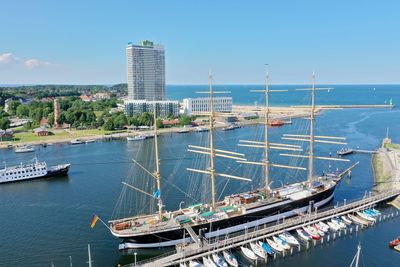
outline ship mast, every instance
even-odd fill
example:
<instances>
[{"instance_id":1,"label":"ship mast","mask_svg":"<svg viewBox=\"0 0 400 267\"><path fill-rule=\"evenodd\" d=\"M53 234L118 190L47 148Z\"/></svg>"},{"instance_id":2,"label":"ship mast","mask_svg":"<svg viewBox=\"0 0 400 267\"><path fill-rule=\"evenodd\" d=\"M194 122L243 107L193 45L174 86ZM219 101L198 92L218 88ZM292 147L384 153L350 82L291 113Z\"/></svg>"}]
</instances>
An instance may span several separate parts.
<instances>
[{"instance_id":1,"label":"ship mast","mask_svg":"<svg viewBox=\"0 0 400 267\"><path fill-rule=\"evenodd\" d=\"M211 192L212 204L213 210L215 207L216 200L215 183L215 172L214 159L215 155L214 144L213 136L214 132L214 111L213 90L213 86L212 74L210 71L209 76L209 84L210 106L210 114L209 119L210 131L209 135L210 155L210 165L211 187Z\"/></svg>"},{"instance_id":2,"label":"ship mast","mask_svg":"<svg viewBox=\"0 0 400 267\"><path fill-rule=\"evenodd\" d=\"M264 121L264 144L265 146L264 151L265 157L264 174L265 178L264 187L265 193L268 193L269 189L269 151L268 134L269 114L269 76L268 69L266 69L266 79L265 100Z\"/></svg>"},{"instance_id":3,"label":"ship mast","mask_svg":"<svg viewBox=\"0 0 400 267\"><path fill-rule=\"evenodd\" d=\"M154 172L154 176L156 179L156 184L157 190L155 196L157 198L158 212L159 220L162 221L162 212L163 214L161 195L161 186L160 177L161 179L160 170L160 164L158 146L157 126L156 115L156 103L153 99L153 117L154 121L153 125L154 131L155 154L155 158L156 168Z\"/></svg>"},{"instance_id":4,"label":"ship mast","mask_svg":"<svg viewBox=\"0 0 400 267\"><path fill-rule=\"evenodd\" d=\"M309 169L308 180L310 185L313 179L313 172L314 150L314 123L315 115L314 117L315 107L315 74L313 71L312 78L311 99L310 121L310 127L309 156L309 166L308 171Z\"/></svg>"}]
</instances>

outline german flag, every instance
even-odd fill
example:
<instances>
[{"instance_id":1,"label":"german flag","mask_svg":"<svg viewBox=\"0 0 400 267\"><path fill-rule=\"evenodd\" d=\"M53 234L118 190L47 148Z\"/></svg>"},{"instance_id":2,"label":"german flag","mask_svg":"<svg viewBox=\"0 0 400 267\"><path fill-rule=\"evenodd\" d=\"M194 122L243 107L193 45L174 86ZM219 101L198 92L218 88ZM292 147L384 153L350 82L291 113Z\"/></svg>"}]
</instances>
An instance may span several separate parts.
<instances>
[{"instance_id":1,"label":"german flag","mask_svg":"<svg viewBox=\"0 0 400 267\"><path fill-rule=\"evenodd\" d=\"M99 219L99 218L95 213L91 222L91 228L94 228L96 224Z\"/></svg>"}]
</instances>

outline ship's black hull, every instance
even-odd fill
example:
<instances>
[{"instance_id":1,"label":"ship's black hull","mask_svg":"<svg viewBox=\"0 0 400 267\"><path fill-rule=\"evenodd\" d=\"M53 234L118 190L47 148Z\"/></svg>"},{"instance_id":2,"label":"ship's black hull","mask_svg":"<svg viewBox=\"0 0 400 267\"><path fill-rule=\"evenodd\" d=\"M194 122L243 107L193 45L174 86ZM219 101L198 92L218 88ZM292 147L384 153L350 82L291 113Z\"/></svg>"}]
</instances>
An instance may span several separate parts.
<instances>
[{"instance_id":1,"label":"ship's black hull","mask_svg":"<svg viewBox=\"0 0 400 267\"><path fill-rule=\"evenodd\" d=\"M201 228L202 233L210 233L214 232L214 235L225 235L229 230L229 233L237 232L243 230L244 225L248 228L258 225L257 221L263 224L275 221L283 215L287 218L287 217L296 215L297 211L304 211L309 208L311 202L320 207L329 203L333 197L334 192L336 185L326 190L305 198L293 201L283 200L273 205L267 205L265 209L253 212L249 211L243 215L209 223L198 225L192 227L195 233L198 234ZM184 228L173 230L163 232L159 232L155 234L139 235L127 238L122 238L125 244L131 243L131 247L143 248L152 247L163 246L173 245L182 241L184 233ZM269 222L267 218L272 218ZM122 248L127 248L126 246L122 246Z\"/></svg>"},{"instance_id":2,"label":"ship's black hull","mask_svg":"<svg viewBox=\"0 0 400 267\"><path fill-rule=\"evenodd\" d=\"M70 164L63 164L65 165L56 166L59 168L49 169L46 175L39 178L53 177L58 176L62 176L67 175L67 174L69 170Z\"/></svg>"}]
</instances>

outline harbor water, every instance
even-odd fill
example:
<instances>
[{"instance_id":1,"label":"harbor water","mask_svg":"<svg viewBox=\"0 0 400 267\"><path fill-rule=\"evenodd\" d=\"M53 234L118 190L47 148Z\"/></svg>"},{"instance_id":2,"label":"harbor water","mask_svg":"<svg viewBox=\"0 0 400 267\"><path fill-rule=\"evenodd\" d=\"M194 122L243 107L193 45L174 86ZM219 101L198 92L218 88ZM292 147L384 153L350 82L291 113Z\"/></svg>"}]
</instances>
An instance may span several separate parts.
<instances>
[{"instance_id":1,"label":"harbor water","mask_svg":"<svg viewBox=\"0 0 400 267\"><path fill-rule=\"evenodd\" d=\"M111 235L108 229L99 221L94 229L89 226L94 213L98 214L102 220L106 221L117 216L144 212L143 207L154 209L153 201L123 187L122 181L132 181L147 184L146 179L133 163L132 158L151 168L153 140L147 139L141 142L127 142L124 138L79 145L61 144L45 147L36 147L35 153L16 154L10 149L0 150L0 161L9 166L37 158L50 164L71 163L69 176L0 185L0 215L1 221L0 266L59 266L70 266L70 257L74 266L85 266L87 259L87 244L91 244L94 266L113 266L134 262L134 251L122 252L118 251L119 240ZM400 235L400 218L398 217L378 224L357 234L349 235L285 258L268 262L268 266L348 266L356 252L358 242L362 245L362 261L367 266L398 266L400 254L388 248L388 242ZM206 201L209 196L209 180L204 177L189 175L186 167L198 167L207 161L204 157L199 159L186 150L189 144L206 145L208 132L182 134L174 133L161 135L159 139L162 170L161 174L164 179L162 194L167 210L178 209L180 204L186 206L197 201ZM322 112L317 118L316 134L347 137L347 147L374 150L379 146L389 126L389 135L395 143L400 143L400 109L348 109ZM317 104L369 104L400 103L400 85L339 85L333 91L317 93ZM361 197L372 188L374 182L372 174L370 154L355 154L346 157L352 161L347 163L330 164L326 161L316 162L316 172L333 171L344 168L353 162L360 161L359 165L353 170L351 178L345 178L337 188L332 205ZM254 183L220 180L216 182L220 199L238 189L245 190L258 187L262 182L262 174L260 169L237 165L234 161L223 160L216 163L223 172L252 177ZM252 161L263 156L261 151L240 148L236 144L242 139L262 139L262 127L255 125L229 131L216 130L216 147L244 152ZM262 104L262 97L249 93L249 89L263 89L260 85L239 86L219 85L215 89L231 90L234 104ZM307 105L310 98L304 91L283 93L271 96L271 105ZM301 118L293 120L293 124L270 130L272 141L278 141L283 133L306 134L307 120ZM195 92L207 86L168 86L168 94L171 99L181 99L185 97L196 97ZM273 187L305 179L306 174L299 174L295 177L286 171L272 170ZM334 155L340 147L331 145L316 145L316 153L323 156ZM165 253L166 249L137 250L137 260ZM275 151L270 159L274 162L292 163L290 159L284 159ZM240 261L247 266L254 265L241 257ZM306 162L300 160L293 163L306 166ZM279 89L285 86L277 86L271 89ZM288 86L291 90L297 86ZM388 207L385 212L392 211Z\"/></svg>"}]
</instances>

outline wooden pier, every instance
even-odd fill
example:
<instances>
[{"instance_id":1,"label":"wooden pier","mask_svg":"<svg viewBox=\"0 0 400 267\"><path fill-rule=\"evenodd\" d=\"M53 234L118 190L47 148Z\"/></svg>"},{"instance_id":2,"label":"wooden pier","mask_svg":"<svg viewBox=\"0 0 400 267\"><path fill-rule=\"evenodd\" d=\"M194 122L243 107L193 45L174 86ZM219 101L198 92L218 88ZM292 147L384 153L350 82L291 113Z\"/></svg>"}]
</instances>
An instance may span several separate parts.
<instances>
[{"instance_id":1,"label":"wooden pier","mask_svg":"<svg viewBox=\"0 0 400 267\"><path fill-rule=\"evenodd\" d=\"M177 250L166 255L160 255L159 257L140 262L138 265L143 266L168 266L177 265L181 263L196 259L200 259L205 256L207 257L212 254L239 247L255 241L262 240L269 237L283 233L285 231L290 231L312 224L322 221L328 220L335 217L355 212L392 199L400 195L400 190L393 190L374 195L371 192L367 197L367 193L362 199L347 203L345 202L340 205L320 211L315 211L302 215L278 221L274 224L262 225L256 228L250 229L246 234L240 233L235 233L219 240L208 240L200 245L199 241L184 245L177 246ZM355 230L358 231L358 225ZM335 232L333 237L335 239ZM340 232L337 234L340 236Z\"/></svg>"}]
</instances>

